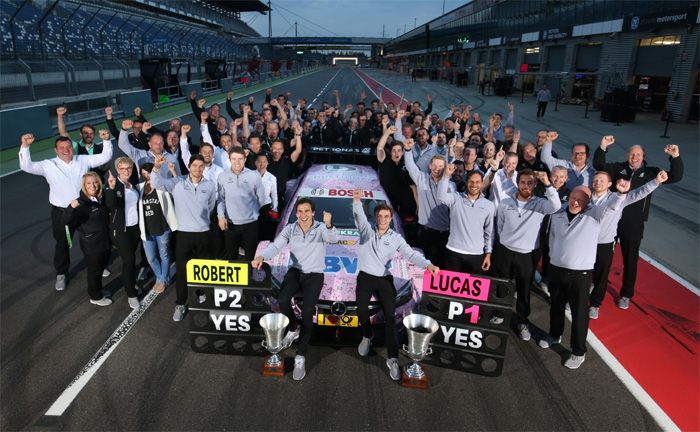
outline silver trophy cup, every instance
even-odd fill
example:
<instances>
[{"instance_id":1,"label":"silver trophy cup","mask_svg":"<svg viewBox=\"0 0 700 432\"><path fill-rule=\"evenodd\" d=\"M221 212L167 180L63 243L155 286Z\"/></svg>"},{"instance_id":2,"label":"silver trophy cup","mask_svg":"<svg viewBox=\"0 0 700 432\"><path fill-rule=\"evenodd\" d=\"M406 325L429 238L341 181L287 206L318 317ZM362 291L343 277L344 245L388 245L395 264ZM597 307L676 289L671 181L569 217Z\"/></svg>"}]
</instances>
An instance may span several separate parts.
<instances>
[{"instance_id":1,"label":"silver trophy cup","mask_svg":"<svg viewBox=\"0 0 700 432\"><path fill-rule=\"evenodd\" d=\"M266 367L279 367L283 364L278 354L278 353L284 349L283 340L284 334L286 329L289 324L289 319L284 314L276 313L270 313L263 316L259 322L265 333L265 340L263 340L262 345L265 348L272 354L265 363Z\"/></svg>"},{"instance_id":2,"label":"silver trophy cup","mask_svg":"<svg viewBox=\"0 0 700 432\"><path fill-rule=\"evenodd\" d=\"M426 376L423 370L417 363L433 352L429 345L432 336L439 330L439 324L435 319L421 314L411 314L403 318L403 323L407 330L408 338L408 346L404 345L403 348L406 354L414 362L405 368L405 372L408 377L412 379L419 380Z\"/></svg>"}]
</instances>

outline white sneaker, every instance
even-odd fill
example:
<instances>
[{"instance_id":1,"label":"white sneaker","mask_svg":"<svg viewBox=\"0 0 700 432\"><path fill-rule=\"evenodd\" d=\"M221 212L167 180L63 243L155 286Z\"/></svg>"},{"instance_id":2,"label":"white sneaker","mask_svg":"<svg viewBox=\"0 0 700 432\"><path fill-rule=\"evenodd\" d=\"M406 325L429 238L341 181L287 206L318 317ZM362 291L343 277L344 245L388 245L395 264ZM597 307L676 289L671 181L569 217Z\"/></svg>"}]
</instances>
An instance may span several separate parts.
<instances>
[{"instance_id":1,"label":"white sneaker","mask_svg":"<svg viewBox=\"0 0 700 432\"><path fill-rule=\"evenodd\" d=\"M529 341L531 338L531 334L530 332L527 324L520 324L518 325L519 337L524 341Z\"/></svg>"},{"instance_id":2,"label":"white sneaker","mask_svg":"<svg viewBox=\"0 0 700 432\"><path fill-rule=\"evenodd\" d=\"M103 297L102 299L96 300L91 299L90 302L91 303L95 305L102 306L108 306L112 304L112 300L106 297Z\"/></svg>"},{"instance_id":3,"label":"white sneaker","mask_svg":"<svg viewBox=\"0 0 700 432\"><path fill-rule=\"evenodd\" d=\"M173 321L178 322L183 321L184 317L187 312L187 306L185 305L176 305L175 310L173 316Z\"/></svg>"},{"instance_id":4,"label":"white sneaker","mask_svg":"<svg viewBox=\"0 0 700 432\"><path fill-rule=\"evenodd\" d=\"M549 291L549 289L547 281L543 280L539 283L540 289L547 297L550 297L551 295Z\"/></svg>"},{"instance_id":5,"label":"white sneaker","mask_svg":"<svg viewBox=\"0 0 700 432\"><path fill-rule=\"evenodd\" d=\"M295 329L296 330L290 331L289 330L283 339L283 347L288 348L291 346L293 342L299 339L300 331L300 326Z\"/></svg>"},{"instance_id":6,"label":"white sneaker","mask_svg":"<svg viewBox=\"0 0 700 432\"><path fill-rule=\"evenodd\" d=\"M59 291L63 291L66 287L67 280L66 275L57 275L55 285L55 290Z\"/></svg>"},{"instance_id":7,"label":"white sneaker","mask_svg":"<svg viewBox=\"0 0 700 432\"><path fill-rule=\"evenodd\" d=\"M576 369L581 366L585 359L585 354L580 356L575 355L571 354L571 356L565 361L564 366L570 369Z\"/></svg>"},{"instance_id":8,"label":"white sneaker","mask_svg":"<svg viewBox=\"0 0 700 432\"><path fill-rule=\"evenodd\" d=\"M589 306L589 319L598 319L599 317L599 307L595 307L591 306L590 308Z\"/></svg>"},{"instance_id":9,"label":"white sneaker","mask_svg":"<svg viewBox=\"0 0 700 432\"><path fill-rule=\"evenodd\" d=\"M293 372L293 379L299 381L297 380L302 380L305 376L305 357L298 355L295 358L295 362Z\"/></svg>"},{"instance_id":10,"label":"white sneaker","mask_svg":"<svg viewBox=\"0 0 700 432\"><path fill-rule=\"evenodd\" d=\"M369 338L363 337L358 347L358 354L361 356L367 356L369 352L371 345L371 339Z\"/></svg>"},{"instance_id":11,"label":"white sneaker","mask_svg":"<svg viewBox=\"0 0 700 432\"><path fill-rule=\"evenodd\" d=\"M398 381L400 378L400 372L399 363L397 358L389 358L386 362L386 364L389 369L390 378L395 381Z\"/></svg>"},{"instance_id":12,"label":"white sneaker","mask_svg":"<svg viewBox=\"0 0 700 432\"><path fill-rule=\"evenodd\" d=\"M620 297L620 299L618 301L617 305L620 309L625 310L629 308L630 298L626 297Z\"/></svg>"},{"instance_id":13,"label":"white sneaker","mask_svg":"<svg viewBox=\"0 0 700 432\"><path fill-rule=\"evenodd\" d=\"M108 268L104 268L102 273L102 277L105 278L106 278L110 277L112 273Z\"/></svg>"},{"instance_id":14,"label":"white sneaker","mask_svg":"<svg viewBox=\"0 0 700 432\"><path fill-rule=\"evenodd\" d=\"M140 307L140 303L138 299L138 297L128 297L128 301L129 305L132 309L136 309Z\"/></svg>"},{"instance_id":15,"label":"white sneaker","mask_svg":"<svg viewBox=\"0 0 700 432\"><path fill-rule=\"evenodd\" d=\"M538 345L540 347L544 349L548 349L549 348L553 345L560 344L561 342L561 336L556 339L552 338L549 334L546 334L543 338L539 340Z\"/></svg>"}]
</instances>

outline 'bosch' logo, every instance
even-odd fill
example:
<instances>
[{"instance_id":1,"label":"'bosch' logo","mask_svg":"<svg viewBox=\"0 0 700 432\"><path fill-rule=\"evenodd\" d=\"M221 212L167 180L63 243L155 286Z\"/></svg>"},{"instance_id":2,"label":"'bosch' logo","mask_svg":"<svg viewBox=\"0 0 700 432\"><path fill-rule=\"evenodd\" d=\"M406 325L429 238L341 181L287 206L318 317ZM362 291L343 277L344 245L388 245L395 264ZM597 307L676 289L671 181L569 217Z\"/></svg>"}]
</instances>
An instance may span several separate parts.
<instances>
[{"instance_id":1,"label":"'bosch' logo","mask_svg":"<svg viewBox=\"0 0 700 432\"><path fill-rule=\"evenodd\" d=\"M331 306L330 310L331 312L334 316L342 316L346 314L347 310L347 309L346 305L342 302L334 302Z\"/></svg>"}]
</instances>

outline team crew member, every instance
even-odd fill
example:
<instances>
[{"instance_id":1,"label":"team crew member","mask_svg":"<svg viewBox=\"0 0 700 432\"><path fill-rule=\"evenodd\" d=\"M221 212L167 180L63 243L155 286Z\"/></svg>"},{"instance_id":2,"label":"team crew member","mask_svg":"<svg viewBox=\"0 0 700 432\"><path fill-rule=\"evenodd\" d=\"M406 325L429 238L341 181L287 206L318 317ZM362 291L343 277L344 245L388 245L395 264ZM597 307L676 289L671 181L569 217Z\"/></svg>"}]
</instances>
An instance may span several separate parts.
<instances>
[{"instance_id":1,"label":"team crew member","mask_svg":"<svg viewBox=\"0 0 700 432\"><path fill-rule=\"evenodd\" d=\"M323 223L314 220L315 204L307 198L299 198L295 204L296 222L289 223L261 254L252 261L252 267L259 269L265 259L269 259L277 255L283 247L289 245L292 265L284 278L277 298L281 312L289 318L290 322L289 330L283 341L286 347L290 346L294 340L299 339L298 347L293 374L293 380L302 380L305 375L305 358L312 332L315 309L324 283L325 253L325 244L333 244L337 242L337 232L332 223L332 213L323 212ZM292 298L298 291L302 291L303 296L302 319L300 327L291 305Z\"/></svg>"},{"instance_id":2,"label":"team crew member","mask_svg":"<svg viewBox=\"0 0 700 432\"><path fill-rule=\"evenodd\" d=\"M387 353L388 358L386 362L392 380L399 380L400 376L398 357L398 343L395 322L395 313L396 291L389 268L391 260L397 252L419 267L426 268L434 275L438 273L439 269L419 253L411 248L402 236L390 228L393 211L387 204L379 204L374 208L376 227L369 225L361 199L364 191L356 189L353 193L353 216L360 235L360 244L358 252L358 273L356 291L357 312L363 336L362 340L358 348L358 353L362 356L368 355L373 335L370 319L369 304L371 298L374 293L381 304L386 323L385 325Z\"/></svg>"},{"instance_id":3,"label":"team crew member","mask_svg":"<svg viewBox=\"0 0 700 432\"><path fill-rule=\"evenodd\" d=\"M64 224L63 215L67 208L73 200L78 198L82 187L82 176L91 169L108 163L112 157L113 149L107 130L100 130L99 135L103 142L103 153L92 155L74 155L73 145L68 137L58 137L55 142L56 157L51 159L37 162L32 161L30 153L30 147L35 140L33 134L24 134L21 138L21 147L19 153L19 163L20 169L30 174L43 176L49 185L49 201L52 206L51 215L53 237L56 241L53 261L56 275L55 289L59 291L66 289L67 276L70 265L69 240L73 235L75 228L73 224Z\"/></svg>"},{"instance_id":4,"label":"team crew member","mask_svg":"<svg viewBox=\"0 0 700 432\"><path fill-rule=\"evenodd\" d=\"M584 143L576 143L572 145L571 152L571 161L555 158L552 154L553 143L558 137L557 131L549 131L543 148L540 155L542 161L548 166L550 170L559 165L567 167L568 172L567 183L567 187L571 190L579 185L590 186L592 182L596 169L588 162L589 152L589 146Z\"/></svg>"},{"instance_id":5,"label":"team crew member","mask_svg":"<svg viewBox=\"0 0 700 432\"><path fill-rule=\"evenodd\" d=\"M115 246L122 260L122 277L129 304L134 309L139 307L138 292L136 288L136 251L139 245L140 234L139 227L139 213L138 208L140 195L138 189L129 182L134 168L133 162L127 157L116 158L115 166L119 177L115 178L110 169L108 180L108 188L105 194L106 205L110 210L110 234L112 242Z\"/></svg>"},{"instance_id":6,"label":"team crew member","mask_svg":"<svg viewBox=\"0 0 700 432\"><path fill-rule=\"evenodd\" d=\"M385 129L377 145L376 156L379 163L377 171L379 177L380 183L386 192L391 202L395 207L399 215L403 221L415 221L416 207L416 188L414 183L408 173L403 159L404 155L403 142L395 140L391 143L389 151L389 157L387 158L385 146L388 139L391 134L397 131L396 127L392 126Z\"/></svg>"},{"instance_id":7,"label":"team crew member","mask_svg":"<svg viewBox=\"0 0 700 432\"><path fill-rule=\"evenodd\" d=\"M561 206L557 191L551 186L547 173L528 170L519 171L517 178L518 191L515 196L506 198L502 201L497 209L497 229L499 240L494 248L493 259L493 270L496 276L515 279L517 294L516 309L518 316L518 333L521 339L527 341L531 338L528 319L530 312L530 285L533 274L532 252L537 246L540 228L544 216L556 212ZM533 195L538 179L545 185L545 192L546 198L537 197Z\"/></svg>"},{"instance_id":8,"label":"team crew member","mask_svg":"<svg viewBox=\"0 0 700 432\"><path fill-rule=\"evenodd\" d=\"M629 182L621 179L616 186L618 192L608 199L604 205L589 208L590 190L587 186L576 187L570 194L567 205L551 217L550 239L550 292L551 298L549 334L542 338L538 343L541 348L548 348L554 344L560 343L564 328L566 303L569 302L572 316L571 341L572 353L563 366L574 370L584 363L589 320L588 312L589 292L596 255L596 247L602 220L607 212L618 208L624 199L624 195L629 189Z\"/></svg>"},{"instance_id":9,"label":"team crew member","mask_svg":"<svg viewBox=\"0 0 700 432\"><path fill-rule=\"evenodd\" d=\"M292 122L292 129L294 133L293 143L294 149L289 156L284 154L285 150L284 143L278 140L274 140L271 145L271 152L272 158L269 163L267 170L276 178L277 184L278 204L280 211L285 205L285 201L286 185L287 181L293 178L295 168L294 167L302 154L302 130L297 122Z\"/></svg>"},{"instance_id":10,"label":"team crew member","mask_svg":"<svg viewBox=\"0 0 700 432\"><path fill-rule=\"evenodd\" d=\"M448 240L450 223L448 207L438 201L437 194L438 184L442 177L445 166L445 157L438 155L433 155L429 165L429 173L420 171L414 160L412 149L414 145L413 140L409 138L404 144L406 151L404 155L405 165L411 178L417 186L419 222L420 227L418 243L426 258L440 266L444 261L445 249ZM454 184L448 184L448 192L454 192Z\"/></svg>"},{"instance_id":11,"label":"team crew member","mask_svg":"<svg viewBox=\"0 0 700 432\"><path fill-rule=\"evenodd\" d=\"M140 193L139 205L139 230L145 253L156 280L153 288L156 293L162 293L170 282L170 264L171 260L170 249L170 243L172 232L177 230L177 223L172 198L169 192L157 190L151 185L150 178L153 167L152 163L145 163L141 168L141 177L145 181L137 186Z\"/></svg>"},{"instance_id":12,"label":"team crew member","mask_svg":"<svg viewBox=\"0 0 700 432\"><path fill-rule=\"evenodd\" d=\"M450 233L447 245L447 252L445 268L456 271L467 273L479 273L488 271L491 265L491 257L493 238L495 209L494 205L481 194L483 179L481 172L472 170L467 177L467 187L466 194L448 193L449 180L456 168L454 164L449 164L445 170L445 174L438 187L438 200L450 208Z\"/></svg>"},{"instance_id":13,"label":"team crew member","mask_svg":"<svg viewBox=\"0 0 700 432\"><path fill-rule=\"evenodd\" d=\"M246 260L253 260L258 240L258 221L259 211L265 202L265 191L259 174L244 167L245 161L245 154L242 148L234 147L230 153L231 169L221 174L218 179L218 201L217 210L219 226L225 235L226 260L236 260L239 253L239 247L243 246Z\"/></svg>"},{"instance_id":14,"label":"team crew member","mask_svg":"<svg viewBox=\"0 0 700 432\"><path fill-rule=\"evenodd\" d=\"M224 169L218 165L214 163L215 155L216 154L214 146L209 141L204 141L201 145L199 151L205 161L204 178L216 183L220 174L224 172ZM192 128L186 124L181 127L181 132L179 144L181 156L183 161L188 162L191 158L192 155L189 149L188 140L188 134Z\"/></svg>"},{"instance_id":15,"label":"team crew member","mask_svg":"<svg viewBox=\"0 0 700 432\"><path fill-rule=\"evenodd\" d=\"M178 159L173 155L164 151L164 143L163 136L157 133L150 136L148 140L149 150L143 150L135 147L129 142L128 135L128 130L132 127L134 122L125 119L122 123L122 129L119 135L118 146L133 162L139 166L147 162L154 163L156 156L163 155L168 163L173 163L175 167L176 172L180 175ZM167 178L173 176L168 170L164 170L159 174Z\"/></svg>"},{"instance_id":16,"label":"team crew member","mask_svg":"<svg viewBox=\"0 0 700 432\"><path fill-rule=\"evenodd\" d=\"M599 318L599 309L602 303L608 285L607 281L612 262L617 228L623 209L627 206L644 198L650 194L662 183L668 179L667 173L662 170L657 175L655 180L627 193L624 200L617 209L606 212L601 222L601 229L599 234L595 264L593 274L593 289L590 296L589 319L595 319ZM612 183L610 174L603 172L598 172L593 178L593 192L590 203L594 206L605 205L613 193L610 190Z\"/></svg>"},{"instance_id":17,"label":"team crew member","mask_svg":"<svg viewBox=\"0 0 700 432\"><path fill-rule=\"evenodd\" d=\"M102 185L99 175L94 172L89 172L83 175L82 190L79 198L71 201L69 208L64 212L64 223L76 226L80 239L80 247L83 253L87 267L87 286L91 303L100 306L107 306L112 304L112 300L102 294L102 273L104 269L104 265L109 256L110 248L108 221L108 211L104 205Z\"/></svg>"},{"instance_id":18,"label":"team crew member","mask_svg":"<svg viewBox=\"0 0 700 432\"><path fill-rule=\"evenodd\" d=\"M173 320L177 322L182 321L187 311L187 301L186 266L188 259L206 257L209 253L207 245L209 226L209 216L216 204L216 185L203 177L205 162L201 155L192 155L188 168L190 172L188 176L166 179L158 174L166 159L160 154L156 159L153 170L156 175L150 176L151 186L156 189L169 192L173 198L178 230L175 250L176 270L176 287L177 295L176 304Z\"/></svg>"},{"instance_id":19,"label":"team crew member","mask_svg":"<svg viewBox=\"0 0 700 432\"><path fill-rule=\"evenodd\" d=\"M518 157L516 153L509 152L507 153L502 150L497 153L485 175L484 189L489 188L489 200L494 203L497 209L501 201L508 197L516 194L518 189L517 182L518 173L516 169L518 162ZM503 160L503 167L499 170L499 164Z\"/></svg>"},{"instance_id":20,"label":"team crew member","mask_svg":"<svg viewBox=\"0 0 700 432\"><path fill-rule=\"evenodd\" d=\"M275 228L277 227L276 221L279 216L277 185L276 177L267 170L269 160L266 154L262 153L257 155L256 160L256 171L260 176L264 190L265 200L260 210L260 214L258 220L258 227L261 240L273 240Z\"/></svg>"},{"instance_id":21,"label":"team crew member","mask_svg":"<svg viewBox=\"0 0 700 432\"><path fill-rule=\"evenodd\" d=\"M624 267L622 284L618 306L622 309L628 309L630 300L634 294L634 287L636 282L639 251L644 231L644 223L646 222L651 204L651 194L644 199L627 207L623 211L618 227L617 235L620 242ZM614 136L605 136L601 141L600 147L594 153L594 164L597 169L610 173L614 182L618 179L631 180L631 189L635 189L654 179L661 168L646 165L644 148L636 145L629 148L627 161L616 163L606 163L606 156L607 148L615 142ZM669 155L670 168L668 174L667 184L678 182L682 179L684 167L680 155L679 146L672 144L664 147L664 152Z\"/></svg>"}]
</instances>

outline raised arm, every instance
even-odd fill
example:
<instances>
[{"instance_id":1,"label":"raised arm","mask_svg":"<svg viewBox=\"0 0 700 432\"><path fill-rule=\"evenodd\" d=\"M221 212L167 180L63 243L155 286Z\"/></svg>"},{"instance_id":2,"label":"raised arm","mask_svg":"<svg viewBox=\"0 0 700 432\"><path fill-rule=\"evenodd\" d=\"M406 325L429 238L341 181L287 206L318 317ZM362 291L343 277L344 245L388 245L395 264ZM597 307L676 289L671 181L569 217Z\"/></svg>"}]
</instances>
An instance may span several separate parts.
<instances>
[{"instance_id":1,"label":"raised arm","mask_svg":"<svg viewBox=\"0 0 700 432\"><path fill-rule=\"evenodd\" d=\"M179 143L181 157L185 165L188 166L191 158L191 154L188 141L187 136L191 129L191 126L188 124L183 124L181 127L181 133ZM208 133L206 122L201 127L202 131L207 130L207 135ZM202 140L206 143L207 141Z\"/></svg>"},{"instance_id":2,"label":"raised arm","mask_svg":"<svg viewBox=\"0 0 700 432\"><path fill-rule=\"evenodd\" d=\"M19 165L21 170L31 174L44 176L45 172L44 167L42 162L33 162L30 153L30 146L36 141L32 133L22 135L21 140L21 145L19 153Z\"/></svg>"},{"instance_id":3,"label":"raised arm","mask_svg":"<svg viewBox=\"0 0 700 432\"><path fill-rule=\"evenodd\" d=\"M112 136L117 137L119 136L119 130L116 125L113 118L113 107L109 106L105 108L106 122L109 130Z\"/></svg>"},{"instance_id":4,"label":"raised arm","mask_svg":"<svg viewBox=\"0 0 700 432\"><path fill-rule=\"evenodd\" d=\"M60 136L69 137L69 135L66 129L64 119L64 115L66 114L67 110L65 107L61 106L56 109L57 117L57 125L58 131Z\"/></svg>"},{"instance_id":5,"label":"raised arm","mask_svg":"<svg viewBox=\"0 0 700 432\"><path fill-rule=\"evenodd\" d=\"M128 131L133 125L133 120L127 119L122 121L122 129L119 134L118 141L118 147L136 164L138 164L138 160L140 156L140 150L133 147L129 141L128 136Z\"/></svg>"},{"instance_id":6,"label":"raised arm","mask_svg":"<svg viewBox=\"0 0 700 432\"><path fill-rule=\"evenodd\" d=\"M449 192L448 188L450 179L455 170L455 164L450 164L446 166L444 172L443 177L438 184L437 193L437 198L439 202L444 204L448 206L452 206L456 202L456 197L454 193Z\"/></svg>"},{"instance_id":7,"label":"raised arm","mask_svg":"<svg viewBox=\"0 0 700 432\"><path fill-rule=\"evenodd\" d=\"M666 181L668 184L677 182L681 180L683 176L684 166L680 154L679 147L674 144L670 144L665 147L664 152L669 155L670 163L670 168L668 174L668 178Z\"/></svg>"},{"instance_id":8,"label":"raised arm","mask_svg":"<svg viewBox=\"0 0 700 432\"><path fill-rule=\"evenodd\" d=\"M413 139L409 139L404 142L404 148L405 150L404 155L405 165L411 179L418 185L422 178L422 174L420 170L415 163L413 154L412 150L414 143Z\"/></svg>"},{"instance_id":9,"label":"raised arm","mask_svg":"<svg viewBox=\"0 0 700 432\"><path fill-rule=\"evenodd\" d=\"M297 121L292 123L292 129L294 133L294 139L293 137L294 145L294 149L290 155L290 159L292 163L296 163L302 153L302 137L301 139L302 132L302 128Z\"/></svg>"},{"instance_id":10,"label":"raised arm","mask_svg":"<svg viewBox=\"0 0 700 432\"><path fill-rule=\"evenodd\" d=\"M554 158L552 151L553 143L558 137L558 133L555 131L549 131L546 138L545 143L541 152L541 159L548 167L551 171L555 166L559 165L567 167L570 165L568 161L561 159Z\"/></svg>"},{"instance_id":11,"label":"raised arm","mask_svg":"<svg viewBox=\"0 0 700 432\"><path fill-rule=\"evenodd\" d=\"M332 221L332 214L329 212L323 211L323 222L324 226L321 233L324 243L329 244L337 244L338 238L337 229L333 226Z\"/></svg>"},{"instance_id":12,"label":"raised arm","mask_svg":"<svg viewBox=\"0 0 700 432\"><path fill-rule=\"evenodd\" d=\"M552 186L549 180L549 177L546 172L538 171L536 174L538 179L545 187L545 196L547 200L544 203L537 211L546 214L553 214L561 208L561 201L558 194L557 190Z\"/></svg>"},{"instance_id":13,"label":"raised arm","mask_svg":"<svg viewBox=\"0 0 700 432\"><path fill-rule=\"evenodd\" d=\"M377 159L381 164L386 158L385 146L388 139L391 134L396 133L397 129L395 126L389 127L387 129L388 122L388 118L384 119L383 117L382 121L383 129L383 133L377 144L377 148L376 155Z\"/></svg>"},{"instance_id":14,"label":"raised arm","mask_svg":"<svg viewBox=\"0 0 700 432\"><path fill-rule=\"evenodd\" d=\"M179 180L179 178L175 177L169 178L167 179L160 175L160 170L162 166L165 162L165 158L162 154L155 157L153 172L157 175L151 175L150 180L151 186L155 189L166 191L171 193Z\"/></svg>"},{"instance_id":15,"label":"raised arm","mask_svg":"<svg viewBox=\"0 0 700 432\"><path fill-rule=\"evenodd\" d=\"M239 117L239 115L233 108L232 103L233 95L234 95L232 90L227 93L227 97L225 107L227 112L231 118L233 120L234 120Z\"/></svg>"},{"instance_id":16,"label":"raised arm","mask_svg":"<svg viewBox=\"0 0 700 432\"><path fill-rule=\"evenodd\" d=\"M113 153L113 145L110 139L110 133L106 130L103 129L99 131L99 135L103 142L103 148L102 152L98 154L88 155L83 155L79 156L80 160L86 162L89 168L93 168L101 166L107 163L111 160Z\"/></svg>"},{"instance_id":17,"label":"raised arm","mask_svg":"<svg viewBox=\"0 0 700 432\"><path fill-rule=\"evenodd\" d=\"M593 163L594 168L599 171L603 171L607 172L612 175L614 175L614 164L610 164L606 162L606 157L607 149L610 145L614 144L615 140L614 136L610 135L607 135L602 137L600 145L594 152Z\"/></svg>"},{"instance_id":18,"label":"raised arm","mask_svg":"<svg viewBox=\"0 0 700 432\"><path fill-rule=\"evenodd\" d=\"M353 211L353 217L361 238L361 241L367 241L371 236L372 232L372 228L368 221L363 208L361 200L362 195L363 191L358 189L353 191L353 203L352 207Z\"/></svg>"}]
</instances>

